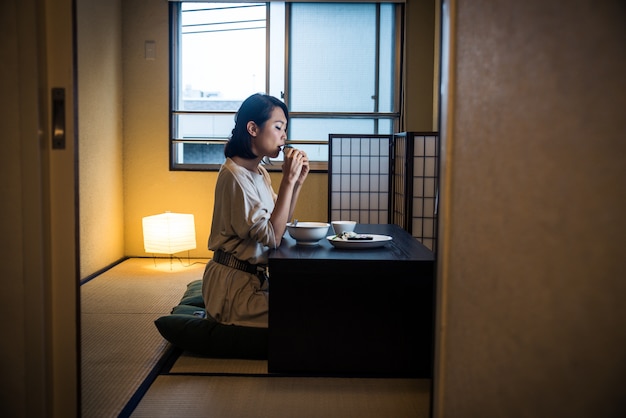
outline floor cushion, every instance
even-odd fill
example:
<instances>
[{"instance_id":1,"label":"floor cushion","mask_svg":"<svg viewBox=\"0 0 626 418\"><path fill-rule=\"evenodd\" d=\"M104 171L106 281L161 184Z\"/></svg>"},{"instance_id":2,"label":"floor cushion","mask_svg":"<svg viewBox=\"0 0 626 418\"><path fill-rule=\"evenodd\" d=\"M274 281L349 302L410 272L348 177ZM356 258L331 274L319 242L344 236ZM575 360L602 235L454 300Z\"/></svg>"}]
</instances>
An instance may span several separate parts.
<instances>
[{"instance_id":1,"label":"floor cushion","mask_svg":"<svg viewBox=\"0 0 626 418\"><path fill-rule=\"evenodd\" d=\"M157 318L154 323L161 335L172 344L180 348L194 353L213 357L234 358L266 359L268 346L268 328L261 328L221 324L206 314L202 297L202 280L197 280L189 284L179 304L173 308L171 314Z\"/></svg>"}]
</instances>

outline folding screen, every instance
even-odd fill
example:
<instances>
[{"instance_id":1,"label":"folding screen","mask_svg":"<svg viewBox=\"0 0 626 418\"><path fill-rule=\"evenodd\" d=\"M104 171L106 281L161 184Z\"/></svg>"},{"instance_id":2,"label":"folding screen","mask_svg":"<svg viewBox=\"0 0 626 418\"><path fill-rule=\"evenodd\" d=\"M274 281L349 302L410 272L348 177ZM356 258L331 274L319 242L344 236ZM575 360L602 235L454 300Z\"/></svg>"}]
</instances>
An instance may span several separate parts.
<instances>
[{"instance_id":1,"label":"folding screen","mask_svg":"<svg viewBox=\"0 0 626 418\"><path fill-rule=\"evenodd\" d=\"M410 233L432 251L436 251L437 211L438 180L439 138L438 133L428 132L407 132L394 135L393 145L393 177L391 215L391 222L401 226Z\"/></svg>"},{"instance_id":2,"label":"folding screen","mask_svg":"<svg viewBox=\"0 0 626 418\"><path fill-rule=\"evenodd\" d=\"M389 223L389 216L390 148L393 135L344 135L330 134L329 139L329 154L328 167L329 189L329 220L353 220L359 223L380 224Z\"/></svg>"},{"instance_id":3,"label":"folding screen","mask_svg":"<svg viewBox=\"0 0 626 418\"><path fill-rule=\"evenodd\" d=\"M328 162L329 192L329 220L354 220L360 223L393 223L399 225L431 250L436 251L439 136L434 132L406 132L393 135L329 135L329 158Z\"/></svg>"}]
</instances>

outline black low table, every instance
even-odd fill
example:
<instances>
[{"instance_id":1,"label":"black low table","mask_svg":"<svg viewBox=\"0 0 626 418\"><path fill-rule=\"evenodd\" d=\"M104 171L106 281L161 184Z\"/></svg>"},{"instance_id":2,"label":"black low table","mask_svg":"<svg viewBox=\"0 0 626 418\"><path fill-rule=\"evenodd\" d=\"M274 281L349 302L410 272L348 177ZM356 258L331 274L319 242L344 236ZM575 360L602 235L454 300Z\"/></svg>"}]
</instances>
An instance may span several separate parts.
<instances>
[{"instance_id":1,"label":"black low table","mask_svg":"<svg viewBox=\"0 0 626 418\"><path fill-rule=\"evenodd\" d=\"M381 248L363 249L337 249L324 239L315 247L300 246L287 234L280 247L269 255L270 280L269 332L268 370L272 373L289 373L331 375L360 374L432 377L434 302L434 254L405 231L396 225L380 225L358 224L355 231L361 234L387 235L394 238Z\"/></svg>"}]
</instances>

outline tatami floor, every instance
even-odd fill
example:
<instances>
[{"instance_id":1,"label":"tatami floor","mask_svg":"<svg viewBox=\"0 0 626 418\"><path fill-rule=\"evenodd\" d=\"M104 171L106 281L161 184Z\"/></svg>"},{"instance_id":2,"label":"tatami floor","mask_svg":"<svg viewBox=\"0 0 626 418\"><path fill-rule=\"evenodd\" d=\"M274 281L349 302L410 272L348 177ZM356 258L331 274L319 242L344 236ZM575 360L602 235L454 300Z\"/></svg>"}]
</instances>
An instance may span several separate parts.
<instances>
[{"instance_id":1,"label":"tatami floor","mask_svg":"<svg viewBox=\"0 0 626 418\"><path fill-rule=\"evenodd\" d=\"M82 417L89 417L319 417L332 418L405 417L420 418L429 416L430 398L430 379L278 376L268 374L265 360L210 359L184 352L168 365L159 363L172 347L162 339L152 321L168 312L180 299L188 283L201 278L205 260L175 260L170 266L170 260L143 258L127 260L81 286L82 324Z\"/></svg>"},{"instance_id":2,"label":"tatami floor","mask_svg":"<svg viewBox=\"0 0 626 418\"><path fill-rule=\"evenodd\" d=\"M388 379L257 377L218 376L159 376L132 415L136 417L290 417L306 418L335 417L374 418L428 417L428 382L424 380Z\"/></svg>"}]
</instances>

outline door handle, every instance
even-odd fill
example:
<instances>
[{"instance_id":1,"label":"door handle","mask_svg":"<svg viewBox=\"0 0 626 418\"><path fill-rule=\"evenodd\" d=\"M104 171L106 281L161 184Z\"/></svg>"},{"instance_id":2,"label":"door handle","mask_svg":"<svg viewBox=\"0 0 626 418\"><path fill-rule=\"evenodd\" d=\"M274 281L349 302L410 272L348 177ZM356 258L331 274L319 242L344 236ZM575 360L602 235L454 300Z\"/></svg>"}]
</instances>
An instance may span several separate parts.
<instances>
[{"instance_id":1,"label":"door handle","mask_svg":"<svg viewBox=\"0 0 626 418\"><path fill-rule=\"evenodd\" d=\"M65 121L65 88L52 88L52 149L65 149L66 130Z\"/></svg>"}]
</instances>

